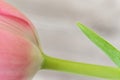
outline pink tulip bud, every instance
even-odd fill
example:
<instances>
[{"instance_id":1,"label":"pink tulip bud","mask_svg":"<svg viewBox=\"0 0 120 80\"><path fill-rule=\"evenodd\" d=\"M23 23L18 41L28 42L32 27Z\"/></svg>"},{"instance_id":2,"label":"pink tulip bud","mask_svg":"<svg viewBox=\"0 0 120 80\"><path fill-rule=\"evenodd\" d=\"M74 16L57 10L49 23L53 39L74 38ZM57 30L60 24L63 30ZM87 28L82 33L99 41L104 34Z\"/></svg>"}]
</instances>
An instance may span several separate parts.
<instances>
[{"instance_id":1,"label":"pink tulip bud","mask_svg":"<svg viewBox=\"0 0 120 80\"><path fill-rule=\"evenodd\" d=\"M39 43L35 33L35 30L33 26L29 20L16 9L10 5L5 2L1 0L0 1L0 80L31 80L33 76L40 68L41 62L42 62L42 58L41 53L39 47Z\"/></svg>"}]
</instances>

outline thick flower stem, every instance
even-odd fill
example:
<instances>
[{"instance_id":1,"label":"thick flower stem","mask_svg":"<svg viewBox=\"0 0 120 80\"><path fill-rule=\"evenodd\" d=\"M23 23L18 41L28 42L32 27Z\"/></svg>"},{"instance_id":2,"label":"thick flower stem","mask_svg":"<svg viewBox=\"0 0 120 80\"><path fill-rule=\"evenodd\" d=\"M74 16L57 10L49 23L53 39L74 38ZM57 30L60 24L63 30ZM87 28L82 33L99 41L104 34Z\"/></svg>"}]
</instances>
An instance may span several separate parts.
<instances>
[{"instance_id":1,"label":"thick flower stem","mask_svg":"<svg viewBox=\"0 0 120 80\"><path fill-rule=\"evenodd\" d=\"M116 80L118 79L120 80L120 70L119 68L115 68L111 67L103 66L96 65L83 63L75 62L64 60L59 59L51 57L44 55L44 62L42 68L42 69L55 70L65 72L69 72L79 74L90 76L98 77L101 78L112 79Z\"/></svg>"}]
</instances>

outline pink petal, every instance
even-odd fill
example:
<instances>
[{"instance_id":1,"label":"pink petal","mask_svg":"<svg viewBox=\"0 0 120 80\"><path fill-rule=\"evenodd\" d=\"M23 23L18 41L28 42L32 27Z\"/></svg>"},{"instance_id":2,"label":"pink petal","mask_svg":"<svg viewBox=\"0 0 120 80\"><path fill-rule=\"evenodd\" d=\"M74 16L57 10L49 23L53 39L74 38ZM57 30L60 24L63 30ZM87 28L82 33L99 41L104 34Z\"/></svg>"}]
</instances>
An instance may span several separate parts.
<instances>
[{"instance_id":1,"label":"pink petal","mask_svg":"<svg viewBox=\"0 0 120 80\"><path fill-rule=\"evenodd\" d=\"M39 69L40 65L42 61L41 54L40 54L38 38L36 37L35 30L33 26L29 20L15 8L10 5L6 3L2 0L0 0L0 80L30 80L29 77L33 76Z\"/></svg>"},{"instance_id":2,"label":"pink petal","mask_svg":"<svg viewBox=\"0 0 120 80\"><path fill-rule=\"evenodd\" d=\"M10 33L9 31L5 31L0 29L0 79L3 80L20 80L25 79L27 72L27 70L31 63L31 57L30 55L32 46L23 38L14 34Z\"/></svg>"},{"instance_id":3,"label":"pink petal","mask_svg":"<svg viewBox=\"0 0 120 80\"><path fill-rule=\"evenodd\" d=\"M31 23L28 19L15 8L7 3L3 1L0 1L0 15L3 15L8 17L12 19L14 19L23 24L23 25L30 25ZM29 26L29 27L30 27L31 26Z\"/></svg>"}]
</instances>

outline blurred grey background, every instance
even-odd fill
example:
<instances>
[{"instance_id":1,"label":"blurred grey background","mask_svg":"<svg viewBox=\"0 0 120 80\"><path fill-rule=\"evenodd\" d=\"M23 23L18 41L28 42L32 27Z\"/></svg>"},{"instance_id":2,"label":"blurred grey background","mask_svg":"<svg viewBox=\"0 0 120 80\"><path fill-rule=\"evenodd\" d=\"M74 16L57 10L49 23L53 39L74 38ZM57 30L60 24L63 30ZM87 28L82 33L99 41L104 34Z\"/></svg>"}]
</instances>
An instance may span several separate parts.
<instances>
[{"instance_id":1,"label":"blurred grey background","mask_svg":"<svg viewBox=\"0 0 120 80\"><path fill-rule=\"evenodd\" d=\"M45 54L59 58L69 60L94 64L97 64L111 66L115 66L113 62L99 49L85 37L85 36L77 27L75 23L79 21L93 29L102 36L117 47L120 48L120 20L120 0L5 0L7 1L18 8L20 10L32 21L38 31L41 42L42 47L45 53ZM36 75L33 80L104 80L99 78L89 77L85 76L59 72L53 71L46 71L40 70Z\"/></svg>"}]
</instances>

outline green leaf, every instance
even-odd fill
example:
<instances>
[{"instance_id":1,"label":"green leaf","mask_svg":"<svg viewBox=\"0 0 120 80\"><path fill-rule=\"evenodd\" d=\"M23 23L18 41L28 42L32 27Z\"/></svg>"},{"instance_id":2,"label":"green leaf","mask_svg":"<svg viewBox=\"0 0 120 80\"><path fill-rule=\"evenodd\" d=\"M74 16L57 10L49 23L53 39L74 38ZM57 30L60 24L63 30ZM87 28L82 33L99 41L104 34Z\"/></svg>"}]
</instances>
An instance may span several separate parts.
<instances>
[{"instance_id":1,"label":"green leaf","mask_svg":"<svg viewBox=\"0 0 120 80\"><path fill-rule=\"evenodd\" d=\"M80 23L77 23L77 25L89 39L94 43L108 55L114 63L120 67L120 51L112 45L107 41L97 34L92 30L89 28Z\"/></svg>"}]
</instances>

